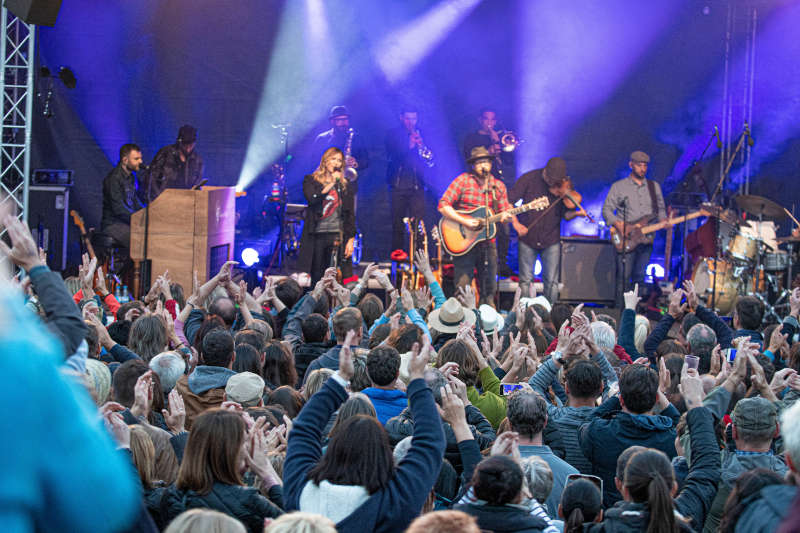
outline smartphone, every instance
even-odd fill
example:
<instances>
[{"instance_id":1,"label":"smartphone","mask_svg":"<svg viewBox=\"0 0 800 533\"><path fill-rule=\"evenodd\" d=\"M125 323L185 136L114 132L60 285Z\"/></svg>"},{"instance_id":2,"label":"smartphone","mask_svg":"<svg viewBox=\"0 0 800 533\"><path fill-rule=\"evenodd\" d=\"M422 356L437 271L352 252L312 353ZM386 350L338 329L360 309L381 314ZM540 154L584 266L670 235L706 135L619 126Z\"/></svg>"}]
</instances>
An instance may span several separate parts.
<instances>
[{"instance_id":1,"label":"smartphone","mask_svg":"<svg viewBox=\"0 0 800 533\"><path fill-rule=\"evenodd\" d=\"M569 474L566 483L567 485L572 482L578 479L584 479L593 483L600 490L601 496L603 493L603 482L602 478L593 475L579 474Z\"/></svg>"},{"instance_id":2,"label":"smartphone","mask_svg":"<svg viewBox=\"0 0 800 533\"><path fill-rule=\"evenodd\" d=\"M685 364L686 362L688 368L697 370L699 363L699 357L692 355L686 355L685 358Z\"/></svg>"},{"instance_id":3,"label":"smartphone","mask_svg":"<svg viewBox=\"0 0 800 533\"><path fill-rule=\"evenodd\" d=\"M506 396L509 395L515 391L523 388L524 387L520 384L501 384L501 389L502 395Z\"/></svg>"},{"instance_id":4,"label":"smartphone","mask_svg":"<svg viewBox=\"0 0 800 533\"><path fill-rule=\"evenodd\" d=\"M725 356L727 361L731 363L733 363L735 359L737 351L735 348L729 348L725 350Z\"/></svg>"}]
</instances>

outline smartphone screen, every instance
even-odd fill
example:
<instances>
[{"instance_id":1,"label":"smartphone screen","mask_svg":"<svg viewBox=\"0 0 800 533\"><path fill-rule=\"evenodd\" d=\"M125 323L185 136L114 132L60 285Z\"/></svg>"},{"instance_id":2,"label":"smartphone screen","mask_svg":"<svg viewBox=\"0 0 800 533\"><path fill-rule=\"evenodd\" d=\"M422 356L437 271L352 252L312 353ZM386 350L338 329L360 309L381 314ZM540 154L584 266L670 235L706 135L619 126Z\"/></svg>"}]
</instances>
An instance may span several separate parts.
<instances>
[{"instance_id":1,"label":"smartphone screen","mask_svg":"<svg viewBox=\"0 0 800 533\"><path fill-rule=\"evenodd\" d=\"M519 390L523 388L521 384L501 384L501 391L504 396L510 394L516 390Z\"/></svg>"},{"instance_id":2,"label":"smartphone screen","mask_svg":"<svg viewBox=\"0 0 800 533\"><path fill-rule=\"evenodd\" d=\"M726 358L728 362L733 363L735 359L737 350L734 348L729 348L725 350L725 352Z\"/></svg>"}]
</instances>

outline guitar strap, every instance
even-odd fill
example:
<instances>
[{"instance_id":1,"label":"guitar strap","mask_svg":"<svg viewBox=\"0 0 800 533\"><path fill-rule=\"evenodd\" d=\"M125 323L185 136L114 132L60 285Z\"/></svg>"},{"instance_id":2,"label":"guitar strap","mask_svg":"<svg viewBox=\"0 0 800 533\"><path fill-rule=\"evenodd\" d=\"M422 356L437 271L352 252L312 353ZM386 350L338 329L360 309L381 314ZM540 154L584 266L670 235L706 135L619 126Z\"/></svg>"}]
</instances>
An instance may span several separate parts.
<instances>
[{"instance_id":1,"label":"guitar strap","mask_svg":"<svg viewBox=\"0 0 800 533\"><path fill-rule=\"evenodd\" d=\"M649 180L646 180L648 188L648 191L650 195L651 203L652 214L654 218L658 216L658 205L655 187L655 181L647 179Z\"/></svg>"}]
</instances>

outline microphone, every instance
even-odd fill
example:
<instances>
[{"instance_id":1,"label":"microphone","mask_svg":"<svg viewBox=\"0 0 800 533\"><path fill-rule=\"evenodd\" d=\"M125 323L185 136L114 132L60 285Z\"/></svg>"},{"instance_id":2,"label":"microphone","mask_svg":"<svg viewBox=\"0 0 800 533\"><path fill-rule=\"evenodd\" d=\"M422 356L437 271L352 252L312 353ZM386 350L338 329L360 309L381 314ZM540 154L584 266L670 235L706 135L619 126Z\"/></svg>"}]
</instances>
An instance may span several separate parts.
<instances>
[{"instance_id":1,"label":"microphone","mask_svg":"<svg viewBox=\"0 0 800 533\"><path fill-rule=\"evenodd\" d=\"M751 133L749 125L745 120L744 127L744 132L747 137L747 142L750 147L754 146L754 140Z\"/></svg>"},{"instance_id":2,"label":"microphone","mask_svg":"<svg viewBox=\"0 0 800 533\"><path fill-rule=\"evenodd\" d=\"M714 136L715 136L717 140L716 145L718 149L722 149L722 143L718 128L715 124L714 129Z\"/></svg>"},{"instance_id":3,"label":"microphone","mask_svg":"<svg viewBox=\"0 0 800 533\"><path fill-rule=\"evenodd\" d=\"M203 186L208 183L208 179L203 179L191 188L193 189L191 190L198 190Z\"/></svg>"}]
</instances>

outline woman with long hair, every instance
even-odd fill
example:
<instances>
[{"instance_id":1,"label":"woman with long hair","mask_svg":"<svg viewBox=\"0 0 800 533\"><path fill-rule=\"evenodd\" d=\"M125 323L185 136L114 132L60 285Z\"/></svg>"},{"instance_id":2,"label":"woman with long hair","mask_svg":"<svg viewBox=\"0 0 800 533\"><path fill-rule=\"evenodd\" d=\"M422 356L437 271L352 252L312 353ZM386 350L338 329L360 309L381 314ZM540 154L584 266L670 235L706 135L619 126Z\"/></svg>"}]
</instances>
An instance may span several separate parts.
<instances>
[{"instance_id":1,"label":"woman with long hair","mask_svg":"<svg viewBox=\"0 0 800 533\"><path fill-rule=\"evenodd\" d=\"M337 262L342 269L342 277L350 277L352 273L352 265L345 261L352 256L355 231L354 194L354 186L344 178L344 156L340 148L332 147L324 151L318 168L304 177L303 192L308 205L306 211L298 258L298 269L310 273L312 286L322 277L326 268L331 267L331 258L336 254Z\"/></svg>"},{"instance_id":2,"label":"woman with long hair","mask_svg":"<svg viewBox=\"0 0 800 533\"><path fill-rule=\"evenodd\" d=\"M266 346L264 352L263 377L268 387L272 389L283 386L295 387L298 378L294 358L290 349L282 342L275 340L271 340Z\"/></svg>"},{"instance_id":3,"label":"woman with long hair","mask_svg":"<svg viewBox=\"0 0 800 533\"><path fill-rule=\"evenodd\" d=\"M282 514L283 495L280 480L267 458L265 436L256 430L252 435L247 433L244 418L238 413L217 408L208 410L196 418L189 436L176 483L162 498L160 518L164 524L186 510L194 508L206 508L220 511L241 521L250 532L262 532L265 518L273 518ZM248 468L261 482L262 489L268 492L269 500L261 495L257 489L245 486L243 475Z\"/></svg>"}]
</instances>

